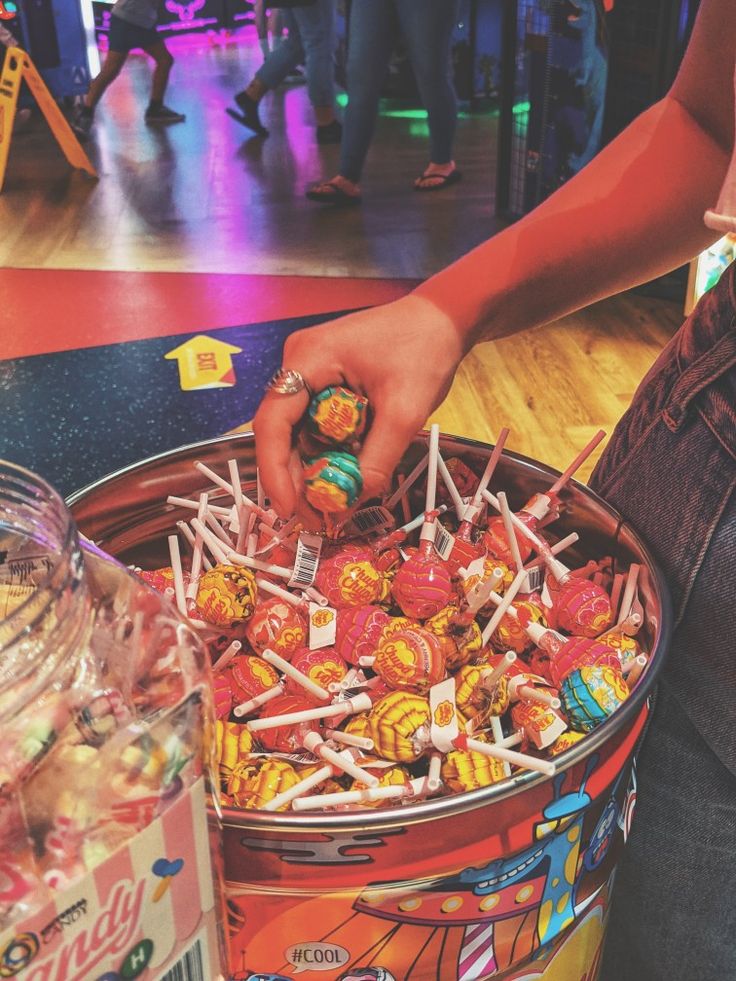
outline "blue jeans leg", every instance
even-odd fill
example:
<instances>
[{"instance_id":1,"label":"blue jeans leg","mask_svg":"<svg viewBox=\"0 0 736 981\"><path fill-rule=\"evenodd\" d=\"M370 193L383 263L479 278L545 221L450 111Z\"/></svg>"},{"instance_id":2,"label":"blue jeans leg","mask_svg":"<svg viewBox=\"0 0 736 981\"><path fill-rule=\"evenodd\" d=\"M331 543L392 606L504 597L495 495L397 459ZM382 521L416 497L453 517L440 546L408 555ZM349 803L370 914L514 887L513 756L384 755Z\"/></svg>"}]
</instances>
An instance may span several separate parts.
<instances>
[{"instance_id":1,"label":"blue jeans leg","mask_svg":"<svg viewBox=\"0 0 736 981\"><path fill-rule=\"evenodd\" d=\"M333 107L335 98L334 71L335 37L335 0L318 0L314 5L300 8L295 8L290 12L296 22L303 46L309 98L314 107Z\"/></svg>"},{"instance_id":2,"label":"blue jeans leg","mask_svg":"<svg viewBox=\"0 0 736 981\"><path fill-rule=\"evenodd\" d=\"M430 135L430 158L433 163L444 164L451 162L457 117L457 100L452 80L451 35L456 20L458 3L454 0L396 0L399 18L422 101L427 112Z\"/></svg>"},{"instance_id":3,"label":"blue jeans leg","mask_svg":"<svg viewBox=\"0 0 736 981\"><path fill-rule=\"evenodd\" d=\"M288 36L266 58L263 64L256 73L255 78L269 90L277 88L291 71L304 60L305 56L304 48L296 20L292 17L292 11L284 10L284 22L288 29Z\"/></svg>"},{"instance_id":4,"label":"blue jeans leg","mask_svg":"<svg viewBox=\"0 0 736 981\"><path fill-rule=\"evenodd\" d=\"M638 791L631 836L624 850L616 876L600 981L722 981L736 977L736 905L733 900L734 860L736 853L736 778L715 755L662 682L651 724L637 761Z\"/></svg>"},{"instance_id":5,"label":"blue jeans leg","mask_svg":"<svg viewBox=\"0 0 736 981\"><path fill-rule=\"evenodd\" d=\"M355 183L360 180L364 161L374 133L381 86L386 72L392 44L392 16L393 0L353 0L350 10L347 73L348 103L345 114L341 151L340 174Z\"/></svg>"}]
</instances>

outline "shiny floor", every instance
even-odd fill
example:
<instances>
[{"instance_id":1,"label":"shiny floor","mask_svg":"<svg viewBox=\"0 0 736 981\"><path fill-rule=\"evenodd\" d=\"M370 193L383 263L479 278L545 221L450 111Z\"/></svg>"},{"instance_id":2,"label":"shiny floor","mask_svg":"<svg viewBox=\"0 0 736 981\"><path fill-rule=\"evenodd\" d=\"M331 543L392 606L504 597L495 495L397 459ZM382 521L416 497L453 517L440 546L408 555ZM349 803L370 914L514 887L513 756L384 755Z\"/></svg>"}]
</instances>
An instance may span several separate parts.
<instances>
[{"instance_id":1,"label":"shiny floor","mask_svg":"<svg viewBox=\"0 0 736 981\"><path fill-rule=\"evenodd\" d=\"M366 165L363 208L336 211L307 201L303 192L310 182L336 173L340 147L316 145L314 119L304 85L283 86L265 97L261 114L272 135L265 139L254 136L224 113L233 93L244 86L262 62L253 27L246 27L231 35L189 35L168 41L175 60L166 102L188 116L185 123L161 129L148 128L142 119L150 88L151 62L141 53L133 54L101 102L88 152L101 177L97 183L69 170L42 119L13 139L4 193L0 197L0 265L18 267L327 275L424 278L484 239L498 227L493 215L497 117L492 113L460 114L456 156L465 181L438 194L415 194L411 183L428 163L427 122L412 115L382 115Z\"/></svg>"}]
</instances>

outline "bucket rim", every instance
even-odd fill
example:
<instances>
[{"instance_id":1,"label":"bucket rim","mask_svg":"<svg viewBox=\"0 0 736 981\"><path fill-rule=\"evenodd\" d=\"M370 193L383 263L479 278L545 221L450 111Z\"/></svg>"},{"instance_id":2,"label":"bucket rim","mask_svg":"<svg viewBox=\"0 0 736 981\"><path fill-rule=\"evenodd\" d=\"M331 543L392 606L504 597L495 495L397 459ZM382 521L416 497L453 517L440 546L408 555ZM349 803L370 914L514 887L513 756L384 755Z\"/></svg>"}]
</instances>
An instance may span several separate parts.
<instances>
[{"instance_id":1,"label":"bucket rim","mask_svg":"<svg viewBox=\"0 0 736 981\"><path fill-rule=\"evenodd\" d=\"M613 715L579 742L555 757L556 773L552 776L530 771L518 773L488 787L392 808L365 809L361 811L301 813L248 810L214 806L224 826L242 831L318 833L372 831L422 823L475 810L555 779L588 758L627 724L631 724L645 708L666 655L672 630L672 613L671 600L665 577L649 547L631 524L624 520L620 513L586 485L572 478L568 483L591 500L615 522L617 538L624 528L646 562L659 605L659 615L652 648L652 661L632 694ZM66 496L67 506L72 510L96 491L116 481L190 453L202 454L203 450L224 443L254 443L255 437L251 431L224 435L183 445L151 456L111 472ZM532 458L504 448L502 455L521 464L552 484L561 472ZM440 433L440 444L451 449L473 450L486 457L494 444L459 436ZM425 439L429 432L423 428L414 439Z\"/></svg>"}]
</instances>

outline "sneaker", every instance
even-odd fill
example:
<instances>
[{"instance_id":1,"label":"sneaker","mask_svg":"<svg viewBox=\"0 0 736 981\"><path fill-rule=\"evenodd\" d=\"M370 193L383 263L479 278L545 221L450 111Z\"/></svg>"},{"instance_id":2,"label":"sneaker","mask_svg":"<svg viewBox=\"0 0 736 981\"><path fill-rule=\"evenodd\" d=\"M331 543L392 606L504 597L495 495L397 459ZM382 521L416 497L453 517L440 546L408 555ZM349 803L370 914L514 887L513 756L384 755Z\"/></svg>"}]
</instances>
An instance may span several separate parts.
<instances>
[{"instance_id":1,"label":"sneaker","mask_svg":"<svg viewBox=\"0 0 736 981\"><path fill-rule=\"evenodd\" d=\"M340 144L342 136L342 124L336 119L328 124L317 126L316 132L317 138L317 143L321 145L334 144Z\"/></svg>"},{"instance_id":2,"label":"sneaker","mask_svg":"<svg viewBox=\"0 0 736 981\"><path fill-rule=\"evenodd\" d=\"M258 110L258 103L250 97L243 91L234 95L234 100L241 111L240 112L228 107L226 110L229 115L244 126L261 136L269 136L268 130L261 123Z\"/></svg>"},{"instance_id":3,"label":"sneaker","mask_svg":"<svg viewBox=\"0 0 736 981\"><path fill-rule=\"evenodd\" d=\"M166 125L185 121L186 116L169 108L164 105L156 106L149 105L145 114L145 120L147 124L162 125Z\"/></svg>"},{"instance_id":4,"label":"sneaker","mask_svg":"<svg viewBox=\"0 0 736 981\"><path fill-rule=\"evenodd\" d=\"M71 117L69 121L71 128L80 141L83 142L89 139L91 129L94 119L94 111L86 106L82 105L75 106Z\"/></svg>"}]
</instances>

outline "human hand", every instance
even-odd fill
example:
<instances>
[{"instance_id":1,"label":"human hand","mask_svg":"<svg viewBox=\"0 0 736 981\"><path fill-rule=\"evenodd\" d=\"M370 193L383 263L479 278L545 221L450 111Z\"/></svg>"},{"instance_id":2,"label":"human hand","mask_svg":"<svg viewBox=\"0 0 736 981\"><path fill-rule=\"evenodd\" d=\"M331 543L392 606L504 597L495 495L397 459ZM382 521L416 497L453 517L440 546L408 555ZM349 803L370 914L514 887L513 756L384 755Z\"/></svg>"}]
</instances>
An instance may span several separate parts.
<instances>
[{"instance_id":1,"label":"human hand","mask_svg":"<svg viewBox=\"0 0 736 981\"><path fill-rule=\"evenodd\" d=\"M466 351L465 341L448 316L424 297L411 294L399 300L291 334L284 344L283 366L300 372L315 393L331 384L342 385L369 398L373 418L359 457L364 484L362 499L373 497L384 489L410 441L447 394L457 368ZM257 458L262 484L275 510L284 517L303 510L301 466L293 448L294 428L300 423L309 403L309 393L282 395L267 391L254 419Z\"/></svg>"}]
</instances>

